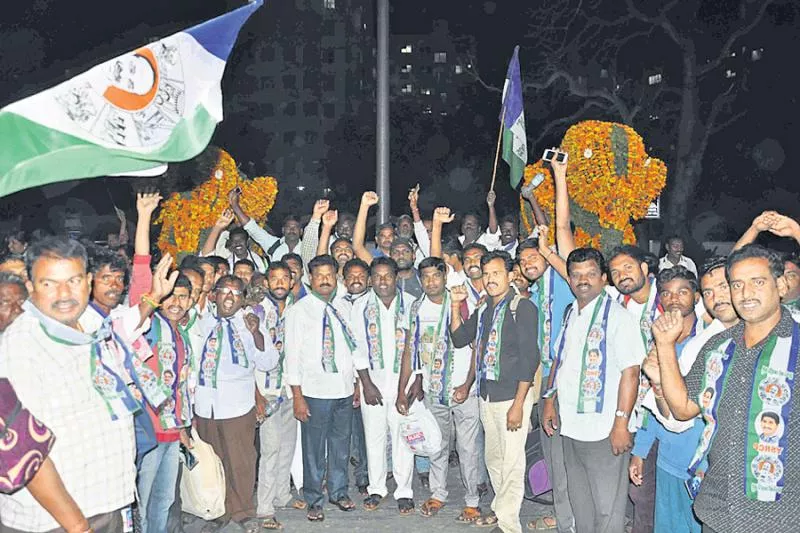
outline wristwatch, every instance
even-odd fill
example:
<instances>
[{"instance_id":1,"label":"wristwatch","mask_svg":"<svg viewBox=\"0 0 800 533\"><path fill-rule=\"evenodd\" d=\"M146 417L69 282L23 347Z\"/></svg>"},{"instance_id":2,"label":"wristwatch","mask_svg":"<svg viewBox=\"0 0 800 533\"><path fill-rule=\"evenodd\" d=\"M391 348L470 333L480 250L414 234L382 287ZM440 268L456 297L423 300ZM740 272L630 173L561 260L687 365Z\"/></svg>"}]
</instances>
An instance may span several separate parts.
<instances>
[{"instance_id":1,"label":"wristwatch","mask_svg":"<svg viewBox=\"0 0 800 533\"><path fill-rule=\"evenodd\" d=\"M616 410L615 412L615 416L623 418L628 419L630 415L627 413L621 410Z\"/></svg>"}]
</instances>

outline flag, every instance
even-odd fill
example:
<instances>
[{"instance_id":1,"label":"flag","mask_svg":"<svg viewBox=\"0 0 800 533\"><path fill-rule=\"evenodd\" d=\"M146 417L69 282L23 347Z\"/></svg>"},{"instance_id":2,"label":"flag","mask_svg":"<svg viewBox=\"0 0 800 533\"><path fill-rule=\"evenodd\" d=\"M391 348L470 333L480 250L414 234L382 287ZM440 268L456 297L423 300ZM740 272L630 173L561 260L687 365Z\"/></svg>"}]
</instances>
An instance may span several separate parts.
<instances>
[{"instance_id":1,"label":"flag","mask_svg":"<svg viewBox=\"0 0 800 533\"><path fill-rule=\"evenodd\" d=\"M509 64L503 91L502 102L501 120L503 124L502 139L502 158L510 166L510 183L512 188L516 189L522 178L527 160L527 149L522 94L522 89L518 55L520 46L516 46L511 60Z\"/></svg>"},{"instance_id":2,"label":"flag","mask_svg":"<svg viewBox=\"0 0 800 533\"><path fill-rule=\"evenodd\" d=\"M238 9L110 60L58 85L0 109L0 197L27 188L79 178L112 175L150 175L166 169L165 163L183 161L196 156L208 145L216 126L223 118L221 82L227 60L242 26L264 0L256 0Z\"/></svg>"}]
</instances>

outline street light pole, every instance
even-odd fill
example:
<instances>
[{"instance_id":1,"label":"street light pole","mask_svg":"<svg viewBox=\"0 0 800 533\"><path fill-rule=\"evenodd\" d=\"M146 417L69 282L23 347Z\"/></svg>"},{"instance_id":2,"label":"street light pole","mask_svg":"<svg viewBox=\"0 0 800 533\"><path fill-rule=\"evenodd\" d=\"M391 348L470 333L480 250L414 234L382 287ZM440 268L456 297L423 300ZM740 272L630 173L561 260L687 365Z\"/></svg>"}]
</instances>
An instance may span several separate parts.
<instances>
[{"instance_id":1,"label":"street light pole","mask_svg":"<svg viewBox=\"0 0 800 533\"><path fill-rule=\"evenodd\" d=\"M377 0L377 133L376 158L377 162L376 177L376 191L380 198L378 206L378 223L382 224L390 220L390 186L389 163L389 0Z\"/></svg>"}]
</instances>

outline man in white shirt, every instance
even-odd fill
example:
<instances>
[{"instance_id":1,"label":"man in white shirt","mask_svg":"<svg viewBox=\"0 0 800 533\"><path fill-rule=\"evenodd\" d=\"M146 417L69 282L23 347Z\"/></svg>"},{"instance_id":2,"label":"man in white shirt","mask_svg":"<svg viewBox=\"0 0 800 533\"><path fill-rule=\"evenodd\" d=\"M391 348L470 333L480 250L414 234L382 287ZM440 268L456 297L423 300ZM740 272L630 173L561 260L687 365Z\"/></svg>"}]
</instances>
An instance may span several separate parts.
<instances>
[{"instance_id":1,"label":"man in white shirt","mask_svg":"<svg viewBox=\"0 0 800 533\"><path fill-rule=\"evenodd\" d=\"M496 198L496 193L490 190L487 195L486 200L489 210L489 224L486 231L482 232L478 215L474 213L468 213L464 215L462 219L461 229L462 235L458 236L461 243L465 247L469 244L475 243L483 245L489 252L500 247L500 231L494 206Z\"/></svg>"},{"instance_id":2,"label":"man in white shirt","mask_svg":"<svg viewBox=\"0 0 800 533\"><path fill-rule=\"evenodd\" d=\"M205 321L205 341L201 352L194 355L199 367L198 384L195 395L196 428L201 439L211 445L222 462L225 473L226 491L225 514L220 522L235 521L247 529L258 523L254 501L256 454L254 445L256 422L254 374L256 370L273 371L278 364L279 354L265 330L265 326L254 313L244 313L244 282L233 276L223 276L217 282L214 293L217 315L216 320Z\"/></svg>"},{"instance_id":3,"label":"man in white shirt","mask_svg":"<svg viewBox=\"0 0 800 533\"><path fill-rule=\"evenodd\" d=\"M548 435L560 426L563 443L570 501L575 503L573 509L577 533L615 533L624 530L628 487L628 467L632 436L627 426L636 398L640 365L645 356L644 345L637 341L640 334L638 324L606 291L605 262L600 252L591 248L580 248L572 251L566 261L570 284L576 299L566 313L563 327L559 336L557 353L544 403L542 424ZM556 397L559 405L556 412Z\"/></svg>"},{"instance_id":4,"label":"man in white shirt","mask_svg":"<svg viewBox=\"0 0 800 533\"><path fill-rule=\"evenodd\" d=\"M129 517L135 491L135 444L132 414L140 407L127 387L124 351L105 326L100 331L103 320L97 312L86 313L93 276L87 273L87 257L85 248L75 241L59 237L50 237L32 244L27 251L29 301L23 305L25 312L6 329L0 342L0 375L11 382L21 402L58 436L50 457L70 494L97 533L117 533L123 530L124 519ZM0 496L0 521L11 531L45 532L60 526L25 488L13 494Z\"/></svg>"},{"instance_id":5,"label":"man in white shirt","mask_svg":"<svg viewBox=\"0 0 800 533\"><path fill-rule=\"evenodd\" d=\"M257 515L263 519L262 525L270 530L282 527L275 515L275 507L286 507L292 500L290 489L290 473L297 437L297 426L291 403L291 390L285 381L284 370L285 314L289 307L288 297L293 283L291 270L282 260L270 263L267 272L268 295L253 310L258 314L262 313L267 333L280 355L280 359L276 369L268 372L256 371L257 390L264 400L259 415L265 417L259 428L260 442L260 453L257 495Z\"/></svg>"},{"instance_id":6,"label":"man in white shirt","mask_svg":"<svg viewBox=\"0 0 800 533\"><path fill-rule=\"evenodd\" d=\"M659 260L659 270L663 270L671 267L680 265L683 266L696 275L698 274L696 265L692 259L684 255L684 242L682 237L674 235L667 238L665 243L666 255Z\"/></svg>"},{"instance_id":7,"label":"man in white shirt","mask_svg":"<svg viewBox=\"0 0 800 533\"><path fill-rule=\"evenodd\" d=\"M287 311L285 348L286 358L286 382L292 389L294 415L301 423L303 458L303 495L308 505L307 517L311 521L324 521L322 481L326 471L329 500L343 511L351 511L356 507L348 495L348 465L353 408L354 377L353 354L356 348L356 341L340 299L335 298L337 283L337 264L330 255L322 255L311 260L308 265L311 279L311 294L296 303Z\"/></svg>"},{"instance_id":8,"label":"man in white shirt","mask_svg":"<svg viewBox=\"0 0 800 533\"><path fill-rule=\"evenodd\" d=\"M262 249L272 261L280 260L287 252L299 253L302 248L301 231L301 226L297 218L290 215L285 218L282 229L283 237L278 237L271 234L245 213L240 206L241 191L237 188L231 191L228 196L231 208L247 233ZM266 269L258 269L264 273Z\"/></svg>"},{"instance_id":9,"label":"man in white shirt","mask_svg":"<svg viewBox=\"0 0 800 533\"><path fill-rule=\"evenodd\" d=\"M397 486L394 495L401 515L411 514L414 508L412 485L414 462L413 452L402 442L399 429L401 418L394 408L398 385L402 355L405 344L409 309L415 299L410 295L399 291L397 287L397 264L392 258L376 257L370 266L371 290L353 306L350 316L357 342L357 349L354 355L354 361L362 389L362 400L361 413L363 421L370 483L368 487L369 496L364 501L365 510L375 510L387 495L386 478L386 436L388 431L391 441L393 473Z\"/></svg>"},{"instance_id":10,"label":"man in white shirt","mask_svg":"<svg viewBox=\"0 0 800 533\"><path fill-rule=\"evenodd\" d=\"M431 458L430 476L431 496L420 509L423 516L435 516L448 500L447 480L453 440L458 451L461 479L466 488L465 506L457 520L462 523L471 523L480 516L479 500L480 466L479 456L484 452L479 446L480 421L478 399L473 386L466 400L460 404L453 401L453 391L467 381L472 352L469 347L454 348L449 333L450 311L449 293L446 289L446 264L439 257L428 257L421 263L420 270L425 296L411 306L409 320L410 335L404 352L402 370L397 392L396 408L399 413L406 414L410 403L418 396L416 389L423 391L426 407L434 414L442 433L442 442L447 443L440 452ZM406 394L407 387L413 371L415 375L411 390ZM457 436L455 440L449 437L454 428Z\"/></svg>"}]
</instances>

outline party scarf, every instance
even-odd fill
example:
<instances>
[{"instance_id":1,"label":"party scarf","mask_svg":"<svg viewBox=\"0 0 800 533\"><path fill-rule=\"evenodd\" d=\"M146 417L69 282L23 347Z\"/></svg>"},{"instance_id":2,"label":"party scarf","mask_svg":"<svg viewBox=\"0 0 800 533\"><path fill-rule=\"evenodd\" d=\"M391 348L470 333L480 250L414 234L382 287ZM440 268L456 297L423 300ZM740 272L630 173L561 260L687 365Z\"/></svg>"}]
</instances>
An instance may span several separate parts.
<instances>
[{"instance_id":1,"label":"party scarf","mask_svg":"<svg viewBox=\"0 0 800 533\"><path fill-rule=\"evenodd\" d=\"M283 369L283 365L285 354L284 346L285 338L285 324L284 317L280 315L279 305L268 296L263 300L269 303L269 310L265 309L261 303L255 307L263 311L260 317L264 322L273 344L277 349L280 342L279 359L276 372L265 371L265 386L268 390L273 387L274 380L274 388L280 389L282 384ZM286 307L288 307L288 301Z\"/></svg>"},{"instance_id":2,"label":"party scarf","mask_svg":"<svg viewBox=\"0 0 800 533\"><path fill-rule=\"evenodd\" d=\"M480 368L481 378L492 381L498 381L500 378L500 360L502 344L502 328L508 303L505 299L494 308L491 320L490 330L488 339L486 343L482 343L482 334L484 327L485 312L488 307L487 304L482 305L479 311L478 322L479 326L477 332L475 342L478 368Z\"/></svg>"},{"instance_id":3,"label":"party scarf","mask_svg":"<svg viewBox=\"0 0 800 533\"><path fill-rule=\"evenodd\" d=\"M543 375L549 375L553 360L550 346L552 330L552 308L554 289L555 275L552 268L548 268L540 278L536 280L535 284L536 292L535 291L536 305L540 319L538 322L538 338L540 342L540 347L541 363L543 367Z\"/></svg>"},{"instance_id":4,"label":"party scarf","mask_svg":"<svg viewBox=\"0 0 800 533\"><path fill-rule=\"evenodd\" d=\"M109 320L111 325L111 332L114 339L123 351L124 360L123 364L133 382L127 385L130 392L139 403L146 401L155 411L169 396L169 390L160 383L157 376L145 363L153 355L151 347L145 338L141 335L129 344L116 333L117 329L124 330L125 326L121 322L121 318L108 315L93 302L89 302L89 307L95 311L105 320Z\"/></svg>"},{"instance_id":5,"label":"party scarf","mask_svg":"<svg viewBox=\"0 0 800 533\"><path fill-rule=\"evenodd\" d=\"M355 350L356 346L355 336L347 323L335 307L330 302L314 291L311 291L311 294L325 304L325 309L323 314L322 329L322 355L321 362L324 372L329 373L338 373L338 369L335 360L335 339L332 324L334 318L340 325L346 343L348 348L351 352ZM335 297L335 290L334 293L330 296L331 300Z\"/></svg>"},{"instance_id":6,"label":"party scarf","mask_svg":"<svg viewBox=\"0 0 800 533\"><path fill-rule=\"evenodd\" d=\"M28 300L23 305L23 309L38 319L43 331L50 339L59 344L70 346L87 346L90 351L90 375L94 388L102 398L113 421L141 410L140 404L129 389L124 381L113 368L114 355L112 351L115 345L124 350L124 346L117 343L111 328L111 317L106 317L98 330L92 334L88 334L69 327L45 315ZM125 353L126 360L130 359L130 355Z\"/></svg>"},{"instance_id":7,"label":"party scarf","mask_svg":"<svg viewBox=\"0 0 800 533\"><path fill-rule=\"evenodd\" d=\"M652 326L657 317L663 312L663 308L660 302L660 296L654 276L649 276L650 289L647 301L643 307L639 320L640 332L641 337L645 350L648 355L654 346L652 331ZM639 373L639 384L636 401L634 407L631 425L637 427L646 426L649 416L649 412L641 407L646 395L651 388L651 384L643 371ZM630 295L620 295L619 301L626 309L632 298Z\"/></svg>"},{"instance_id":8,"label":"party scarf","mask_svg":"<svg viewBox=\"0 0 800 533\"><path fill-rule=\"evenodd\" d=\"M450 300L449 293L445 291L440 313L433 336L428 342L433 345L433 349L423 350L422 345L419 309L427 296L423 296L412 304L410 312L411 331L410 336L413 344L411 352L413 370L421 370L423 364L430 366L430 376L429 393L438 400L441 405L450 406L454 386L451 381L455 359L453 355L454 349L449 333L450 327Z\"/></svg>"},{"instance_id":9,"label":"party scarf","mask_svg":"<svg viewBox=\"0 0 800 533\"><path fill-rule=\"evenodd\" d=\"M792 337L780 337L774 332L768 337L755 363L752 382L746 431L744 488L745 497L755 501L773 502L781 499L787 466L789 426L792 407L792 396L800 342L800 325L792 321ZM729 370L736 355L736 345L733 339L727 339L708 354L698 401L706 426L688 471L691 477L686 483L690 496L695 498L708 465L708 454L717 432L718 409L726 388ZM766 435L761 429L761 419L766 412L778 417L777 430L773 435ZM706 389L710 389L711 398L705 397Z\"/></svg>"},{"instance_id":10,"label":"party scarf","mask_svg":"<svg viewBox=\"0 0 800 533\"><path fill-rule=\"evenodd\" d=\"M373 290L368 299L363 314L364 325L366 335L370 369L384 369L385 365L382 347L383 334L379 306L382 304ZM395 337L395 355L392 368L394 373L399 373L401 360L405 345L405 330L402 324L402 320L405 310L402 293L397 291L394 300L394 323L392 330Z\"/></svg>"},{"instance_id":11,"label":"party scarf","mask_svg":"<svg viewBox=\"0 0 800 533\"><path fill-rule=\"evenodd\" d=\"M147 339L152 348L158 360L158 374L163 385L169 389L171 393L170 397L155 411L163 429L171 429L185 427L191 423L191 405L188 380L191 370L191 347L187 331L179 328L177 332L171 327L167 319L158 312L154 312L151 328L147 335ZM183 365L179 364L181 359L179 355L183 351ZM167 372L171 373L170 377Z\"/></svg>"},{"instance_id":12,"label":"party scarf","mask_svg":"<svg viewBox=\"0 0 800 533\"><path fill-rule=\"evenodd\" d=\"M202 386L209 386L216 389L217 374L223 346L223 333L225 333L231 350L231 359L233 364L247 369L249 364L241 337L232 322L232 318L219 318L213 330L206 340L200 362L199 377L198 383Z\"/></svg>"},{"instance_id":13,"label":"party scarf","mask_svg":"<svg viewBox=\"0 0 800 533\"><path fill-rule=\"evenodd\" d=\"M591 315L589 330L583 347L577 412L581 414L593 412L600 414L603 410L605 390L607 355L608 319L612 303L612 300L604 290L597 299ZM563 362L563 352L566 340L566 330L575 305L571 304L567 307L559 337L559 343L555 360L552 381L552 387L546 391L543 397L548 398L552 397L556 392L557 374Z\"/></svg>"}]
</instances>

